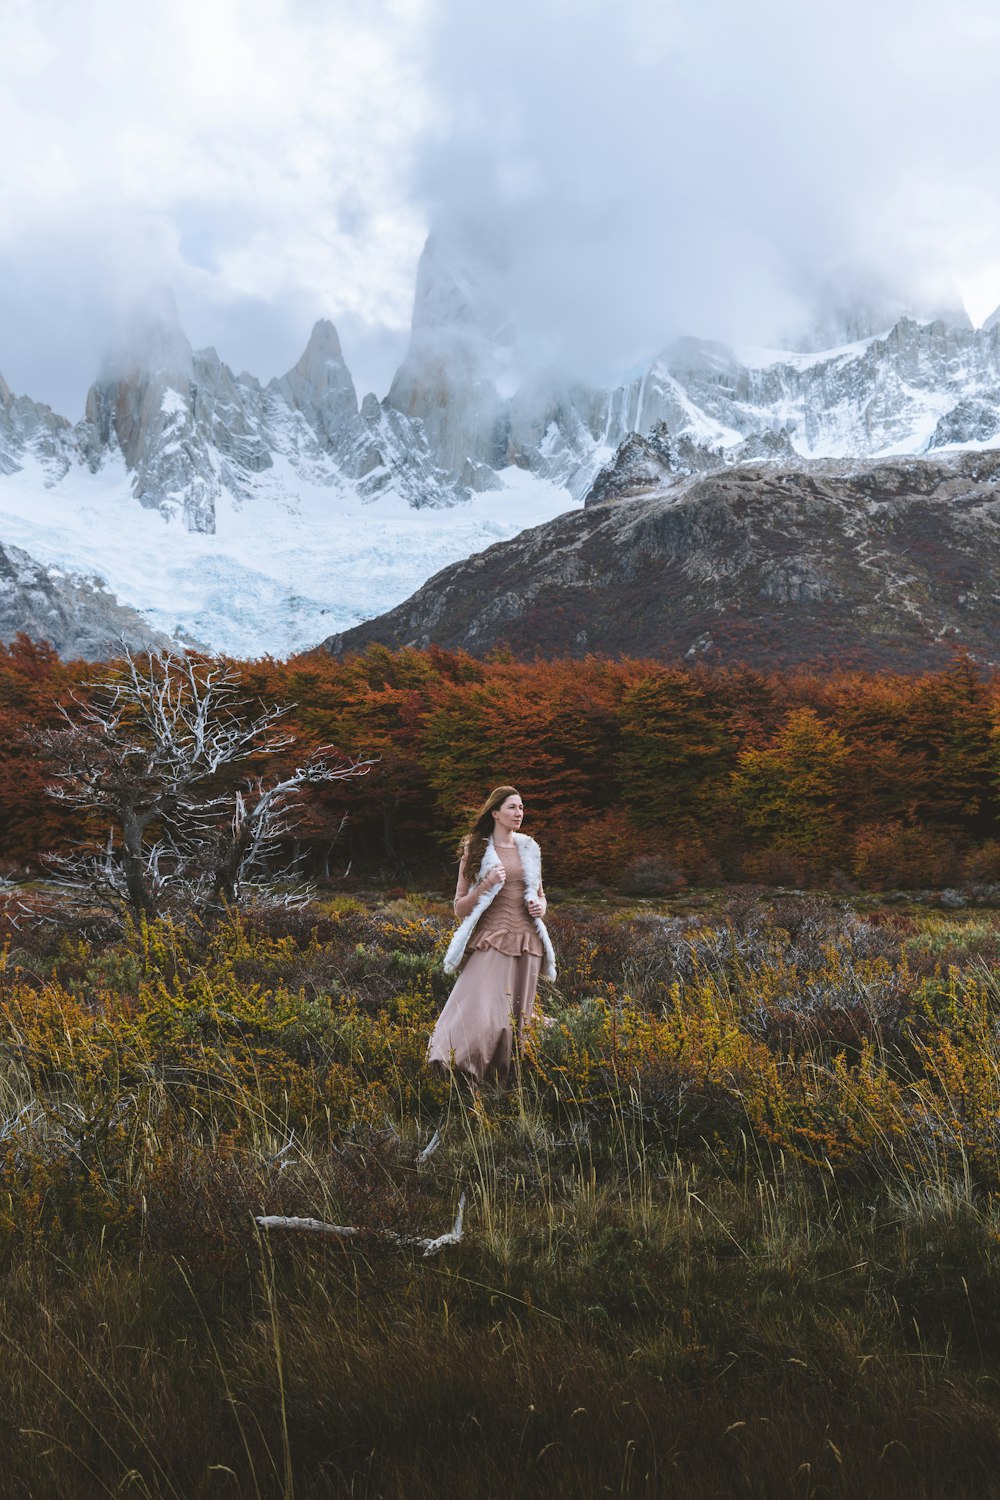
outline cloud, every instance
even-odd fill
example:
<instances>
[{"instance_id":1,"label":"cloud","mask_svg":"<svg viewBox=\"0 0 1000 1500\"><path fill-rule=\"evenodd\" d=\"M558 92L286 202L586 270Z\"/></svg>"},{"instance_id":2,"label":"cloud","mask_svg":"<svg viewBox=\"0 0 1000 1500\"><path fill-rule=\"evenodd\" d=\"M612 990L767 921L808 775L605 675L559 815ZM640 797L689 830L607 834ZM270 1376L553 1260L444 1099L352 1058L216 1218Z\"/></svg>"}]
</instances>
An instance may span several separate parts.
<instances>
[{"instance_id":1,"label":"cloud","mask_svg":"<svg viewBox=\"0 0 1000 1500\"><path fill-rule=\"evenodd\" d=\"M227 361L270 376L295 362L316 316L328 315L357 332L362 377L370 329L374 379L386 382L385 349L405 343L415 266L426 227L411 193L411 150L429 110L422 74L423 9L412 0L373 0L362 9L346 0L153 0L139 7L130 0L7 0L0 63L0 132L19 149L6 152L0 238L0 366L13 386L78 412L109 327L122 306L153 282L171 283L193 343L216 342Z\"/></svg>"},{"instance_id":2,"label":"cloud","mask_svg":"<svg viewBox=\"0 0 1000 1500\"><path fill-rule=\"evenodd\" d=\"M924 303L941 302L1000 260L1000 140L993 123L1000 17L986 0L960 0L944 9L925 0L841 0L822 8L787 0L613 0L511 0L502 8L442 0L430 38L429 82L447 126L420 156L421 182L431 219L445 223L471 212L491 219L510 248L510 296L536 351L605 379L655 350L669 335L688 332L767 342L806 324L829 278ZM988 271L978 301L989 300Z\"/></svg>"},{"instance_id":3,"label":"cloud","mask_svg":"<svg viewBox=\"0 0 1000 1500\"><path fill-rule=\"evenodd\" d=\"M122 307L153 282L170 282L193 344L215 343L226 362L266 377L294 363L317 316L334 318L359 387L384 392L406 343L416 262L427 228L476 224L504 248L503 292L520 332L522 362L551 361L594 379L612 379L681 332L768 341L807 322L828 280L933 301L958 282L981 317L1000 299L1000 139L992 120L1000 21L993 1L843 0L822 7L781 0L515 0L210 0L5 0L0 69L0 131L7 142L0 219L0 369L11 384L75 416Z\"/></svg>"}]
</instances>

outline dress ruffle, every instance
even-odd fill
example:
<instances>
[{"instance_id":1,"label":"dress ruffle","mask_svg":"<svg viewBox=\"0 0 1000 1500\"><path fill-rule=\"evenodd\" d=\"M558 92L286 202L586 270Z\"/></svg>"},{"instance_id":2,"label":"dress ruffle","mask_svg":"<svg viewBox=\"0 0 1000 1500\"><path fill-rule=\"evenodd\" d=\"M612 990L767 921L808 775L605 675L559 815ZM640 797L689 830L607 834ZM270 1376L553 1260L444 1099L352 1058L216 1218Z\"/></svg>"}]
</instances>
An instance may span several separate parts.
<instances>
[{"instance_id":1,"label":"dress ruffle","mask_svg":"<svg viewBox=\"0 0 1000 1500\"><path fill-rule=\"evenodd\" d=\"M506 956L515 957L526 955L540 958L544 956L544 948L534 926L506 930L500 929L474 934L469 946L469 951L479 951L491 949Z\"/></svg>"},{"instance_id":2,"label":"dress ruffle","mask_svg":"<svg viewBox=\"0 0 1000 1500\"><path fill-rule=\"evenodd\" d=\"M490 950L507 957L518 958L527 955L541 959L544 955L544 947L536 928L525 907L523 866L518 849L501 846L496 851L506 871L506 881L480 919L473 931L467 952Z\"/></svg>"}]
</instances>

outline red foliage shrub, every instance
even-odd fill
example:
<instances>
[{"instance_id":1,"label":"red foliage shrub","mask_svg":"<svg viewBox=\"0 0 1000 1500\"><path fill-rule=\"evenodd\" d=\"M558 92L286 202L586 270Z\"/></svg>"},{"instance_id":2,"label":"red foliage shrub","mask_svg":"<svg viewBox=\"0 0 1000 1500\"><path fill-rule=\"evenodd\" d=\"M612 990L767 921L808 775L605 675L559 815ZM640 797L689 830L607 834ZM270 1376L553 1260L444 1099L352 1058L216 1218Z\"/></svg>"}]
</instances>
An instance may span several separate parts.
<instances>
[{"instance_id":1,"label":"red foliage shrub","mask_svg":"<svg viewBox=\"0 0 1000 1500\"><path fill-rule=\"evenodd\" d=\"M972 885L991 884L1000 884L1000 839L988 839L982 845L966 854L963 863L963 882Z\"/></svg>"}]
</instances>

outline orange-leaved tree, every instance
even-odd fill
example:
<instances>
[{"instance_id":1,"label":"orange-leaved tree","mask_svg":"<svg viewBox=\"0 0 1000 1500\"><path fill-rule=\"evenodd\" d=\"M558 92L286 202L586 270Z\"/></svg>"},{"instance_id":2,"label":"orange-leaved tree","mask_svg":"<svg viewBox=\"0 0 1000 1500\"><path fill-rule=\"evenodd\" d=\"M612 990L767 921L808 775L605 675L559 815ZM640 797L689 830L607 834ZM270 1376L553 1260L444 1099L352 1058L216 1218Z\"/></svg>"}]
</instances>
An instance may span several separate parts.
<instances>
[{"instance_id":1,"label":"orange-leaved tree","mask_svg":"<svg viewBox=\"0 0 1000 1500\"><path fill-rule=\"evenodd\" d=\"M837 728L825 722L811 707L793 709L769 746L761 749L749 747L741 752L732 780L733 795L746 824L757 840L773 848L787 850L827 863L839 856L843 843L843 816L841 811L847 747Z\"/></svg>"}]
</instances>

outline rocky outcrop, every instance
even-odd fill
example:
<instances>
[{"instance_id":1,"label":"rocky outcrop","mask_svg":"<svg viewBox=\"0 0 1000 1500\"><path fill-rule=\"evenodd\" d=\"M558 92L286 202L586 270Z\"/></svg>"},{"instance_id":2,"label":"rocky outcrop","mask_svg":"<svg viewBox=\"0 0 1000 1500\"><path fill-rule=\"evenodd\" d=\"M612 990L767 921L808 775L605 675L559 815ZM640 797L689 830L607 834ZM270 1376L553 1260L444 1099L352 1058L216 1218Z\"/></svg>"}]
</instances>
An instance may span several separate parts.
<instances>
[{"instance_id":1,"label":"rocky outcrop","mask_svg":"<svg viewBox=\"0 0 1000 1500\"><path fill-rule=\"evenodd\" d=\"M354 384L343 358L337 331L330 321L323 319L315 324L306 348L299 361L286 375L269 383L268 390L282 399L290 410L301 414L323 447L333 454L339 452L358 420L358 404Z\"/></svg>"},{"instance_id":2,"label":"rocky outcrop","mask_svg":"<svg viewBox=\"0 0 1000 1500\"><path fill-rule=\"evenodd\" d=\"M754 434L730 449L710 448L694 443L686 434L672 439L665 423L660 421L646 438L632 432L624 439L611 463L600 472L585 499L585 506L626 499L664 487L685 477L714 472L745 463L760 461L771 464L792 464L796 457L787 434L783 431Z\"/></svg>"},{"instance_id":3,"label":"rocky outcrop","mask_svg":"<svg viewBox=\"0 0 1000 1500\"><path fill-rule=\"evenodd\" d=\"M929 450L949 445L965 445L977 442L987 442L1000 434L1000 410L994 403L974 398L967 398L959 403L938 422L928 445Z\"/></svg>"},{"instance_id":4,"label":"rocky outcrop","mask_svg":"<svg viewBox=\"0 0 1000 1500\"><path fill-rule=\"evenodd\" d=\"M107 450L119 450L132 477L133 492L140 503L167 516L179 514L190 531L214 531L216 502L222 488L211 435L212 393L197 386L194 355L181 327L173 297L166 294L157 304L134 314L119 348L107 358L101 375L88 394L80 444L92 468L99 467Z\"/></svg>"},{"instance_id":5,"label":"rocky outcrop","mask_svg":"<svg viewBox=\"0 0 1000 1500\"><path fill-rule=\"evenodd\" d=\"M794 464L797 457L786 430L776 430L752 434L733 449L723 454L724 463L740 464L759 460L770 463Z\"/></svg>"},{"instance_id":6,"label":"rocky outcrop","mask_svg":"<svg viewBox=\"0 0 1000 1500\"><path fill-rule=\"evenodd\" d=\"M841 346L882 336L904 317L923 324L941 320L956 328L971 329L972 324L956 289L942 300L915 303L883 278L842 270L826 276L808 290L806 299L811 310L804 335L787 340L789 350L813 352L835 349Z\"/></svg>"},{"instance_id":7,"label":"rocky outcrop","mask_svg":"<svg viewBox=\"0 0 1000 1500\"><path fill-rule=\"evenodd\" d=\"M220 488L225 487L236 497L245 498L252 488L251 477L273 467L273 438L268 428L266 398L257 380L245 373L236 378L212 348L195 352L192 357L193 371L190 420L199 430L198 450L203 464L208 454L208 474L216 474Z\"/></svg>"},{"instance_id":8,"label":"rocky outcrop","mask_svg":"<svg viewBox=\"0 0 1000 1500\"><path fill-rule=\"evenodd\" d=\"M107 659L120 652L123 645L136 650L167 646L166 638L151 630L138 613L119 604L97 579L87 579L42 566L21 549L0 544L0 640L7 644L20 632L50 644L61 656L89 660Z\"/></svg>"},{"instance_id":9,"label":"rocky outcrop","mask_svg":"<svg viewBox=\"0 0 1000 1500\"><path fill-rule=\"evenodd\" d=\"M964 398L1000 396L1000 329L978 332L939 322L924 325L904 318L883 337L830 355L744 356L724 345L691 339L679 340L660 356L659 369L674 381L666 405L674 407L679 387L689 407L684 418L665 410L662 415L672 433L687 431L700 440L729 449L745 438L781 428L801 456L866 455L888 450L920 450L929 419L935 420ZM644 401L643 427L660 415L649 395ZM722 432L721 442L710 435L712 425Z\"/></svg>"},{"instance_id":10,"label":"rocky outcrop","mask_svg":"<svg viewBox=\"0 0 1000 1500\"><path fill-rule=\"evenodd\" d=\"M960 643L991 665L1000 663L1000 453L988 452L935 463L913 460L836 473L828 464L791 469L768 465L742 466L670 483L656 491L629 495L630 474L623 465L621 502L592 504L442 571L399 608L325 643L339 654L370 644L440 646L482 654L504 643L519 655L637 655L730 663L921 668L940 662Z\"/></svg>"},{"instance_id":11,"label":"rocky outcrop","mask_svg":"<svg viewBox=\"0 0 1000 1500\"><path fill-rule=\"evenodd\" d=\"M681 467L693 472L759 459L769 462L842 455L865 456L883 452L923 452L938 421L967 401L1000 405L1000 324L974 331L963 313L924 324L905 316L878 336L824 352L742 351L718 342L685 337L674 342L642 373L610 391L597 392L550 375L527 382L506 405L509 459L563 485L581 499L630 433L646 436L661 426L676 451L683 440L689 454ZM932 442L973 440L936 438Z\"/></svg>"},{"instance_id":12,"label":"rocky outcrop","mask_svg":"<svg viewBox=\"0 0 1000 1500\"><path fill-rule=\"evenodd\" d=\"M607 426L607 394L573 381L554 370L544 370L525 379L508 402L508 461L568 490L575 499L582 499L609 453L605 438Z\"/></svg>"},{"instance_id":13,"label":"rocky outcrop","mask_svg":"<svg viewBox=\"0 0 1000 1500\"><path fill-rule=\"evenodd\" d=\"M367 499L399 494L412 506L453 504L466 497L474 480L445 473L432 455L422 423L368 398L361 412L333 323L322 319L315 325L304 353L292 369L264 387L251 375L235 376L212 348L193 352L182 330L171 298L131 321L126 337L88 394L85 420L75 433L79 451L93 471L111 454L121 453L137 500L167 517L178 515L190 531L214 531L217 505L224 491L240 503L259 491L258 478L282 457L301 480L326 487L355 484Z\"/></svg>"},{"instance_id":14,"label":"rocky outcrop","mask_svg":"<svg viewBox=\"0 0 1000 1500\"><path fill-rule=\"evenodd\" d=\"M468 493L455 479L444 472L434 461L421 422L405 417L386 403L380 403L372 392L362 401L360 430L347 459L349 471L354 475L357 487L364 500L375 501L395 491L413 508L438 507L456 503Z\"/></svg>"},{"instance_id":15,"label":"rocky outcrop","mask_svg":"<svg viewBox=\"0 0 1000 1500\"><path fill-rule=\"evenodd\" d=\"M629 434L621 444L612 462L601 470L585 500L586 506L628 499L640 494L662 488L684 471L671 444L665 423L659 423L647 438L635 433Z\"/></svg>"},{"instance_id":16,"label":"rocky outcrop","mask_svg":"<svg viewBox=\"0 0 1000 1500\"><path fill-rule=\"evenodd\" d=\"M47 406L33 401L25 396L16 397L0 375L0 475L18 473L31 457L39 464L46 486L57 483L67 472L78 453L70 423Z\"/></svg>"}]
</instances>

